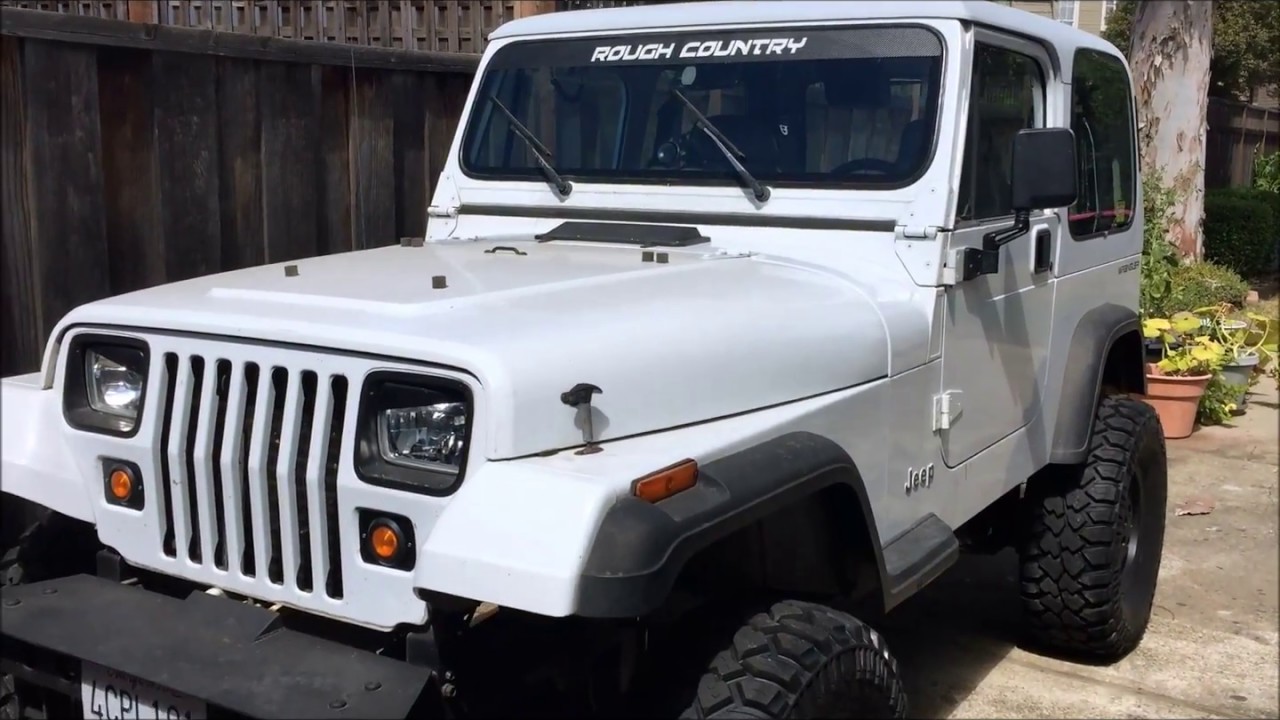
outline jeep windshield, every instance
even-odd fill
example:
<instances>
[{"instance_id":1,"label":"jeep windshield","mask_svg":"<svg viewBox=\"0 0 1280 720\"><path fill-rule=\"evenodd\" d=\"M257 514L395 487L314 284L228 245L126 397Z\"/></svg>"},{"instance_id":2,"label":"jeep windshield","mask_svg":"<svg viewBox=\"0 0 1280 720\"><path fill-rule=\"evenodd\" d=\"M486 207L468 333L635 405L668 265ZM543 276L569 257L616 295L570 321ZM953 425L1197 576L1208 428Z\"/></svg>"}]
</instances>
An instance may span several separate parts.
<instances>
[{"instance_id":1,"label":"jeep windshield","mask_svg":"<svg viewBox=\"0 0 1280 720\"><path fill-rule=\"evenodd\" d=\"M545 180L547 171L538 154L563 178L594 183L741 185L744 175L697 120L701 112L750 176L770 186L897 188L913 183L926 169L934 147L943 47L939 34L920 26L872 25L840 28L780 28L744 31L680 32L515 42L497 51L488 64L464 135L461 167L468 176L486 180ZM539 141L532 144L513 128L511 115Z\"/></svg>"}]
</instances>

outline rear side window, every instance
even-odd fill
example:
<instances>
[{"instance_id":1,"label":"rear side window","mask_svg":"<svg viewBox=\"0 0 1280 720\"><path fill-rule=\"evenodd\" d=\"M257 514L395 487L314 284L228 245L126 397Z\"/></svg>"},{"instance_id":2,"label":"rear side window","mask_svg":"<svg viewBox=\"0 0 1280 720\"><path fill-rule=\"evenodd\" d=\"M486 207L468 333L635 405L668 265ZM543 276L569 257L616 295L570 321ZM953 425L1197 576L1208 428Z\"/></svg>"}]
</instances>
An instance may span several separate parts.
<instances>
[{"instance_id":1,"label":"rear side window","mask_svg":"<svg viewBox=\"0 0 1280 720\"><path fill-rule=\"evenodd\" d=\"M1075 239L1083 239L1105 233L1122 231L1131 225L1135 214L1136 176L1134 102L1125 66L1119 59L1096 51L1081 50L1075 56L1072 83L1072 129L1076 137L1078 198L1068 214L1070 232Z\"/></svg>"}]
</instances>

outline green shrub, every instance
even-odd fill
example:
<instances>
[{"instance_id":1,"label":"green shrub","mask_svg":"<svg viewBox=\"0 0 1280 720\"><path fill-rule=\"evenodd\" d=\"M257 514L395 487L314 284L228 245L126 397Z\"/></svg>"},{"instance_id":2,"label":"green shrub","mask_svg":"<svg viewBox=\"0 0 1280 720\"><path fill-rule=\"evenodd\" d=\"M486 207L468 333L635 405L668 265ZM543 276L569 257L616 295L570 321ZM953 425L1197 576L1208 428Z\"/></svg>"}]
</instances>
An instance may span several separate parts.
<instances>
[{"instance_id":1,"label":"green shrub","mask_svg":"<svg viewBox=\"0 0 1280 720\"><path fill-rule=\"evenodd\" d=\"M1168 215L1176 200L1175 194L1167 187L1163 186L1154 174L1148 173L1142 177L1143 186L1144 226L1140 284L1140 310L1148 315L1158 315L1163 307L1172 288L1172 274L1179 264L1177 251L1168 240Z\"/></svg>"},{"instance_id":2,"label":"green shrub","mask_svg":"<svg viewBox=\"0 0 1280 720\"><path fill-rule=\"evenodd\" d=\"M1280 152L1274 152L1265 155L1259 152L1255 154L1253 182L1254 188L1275 193L1280 196Z\"/></svg>"},{"instance_id":3,"label":"green shrub","mask_svg":"<svg viewBox=\"0 0 1280 720\"><path fill-rule=\"evenodd\" d=\"M1249 288L1248 284L1237 272L1209 261L1176 266L1171 273L1169 293L1158 306L1145 310L1150 315L1168 317L1177 312L1193 310L1226 302L1241 307Z\"/></svg>"},{"instance_id":4,"label":"green shrub","mask_svg":"<svg viewBox=\"0 0 1280 720\"><path fill-rule=\"evenodd\" d=\"M1255 276L1275 271L1276 244L1280 239L1280 226L1277 221L1274 208L1280 207L1277 203L1278 194L1251 188L1233 188L1209 191L1205 197L1204 250L1205 258L1228 267L1245 276Z\"/></svg>"},{"instance_id":5,"label":"green shrub","mask_svg":"<svg viewBox=\"0 0 1280 720\"><path fill-rule=\"evenodd\" d=\"M1280 230L1280 189L1273 190L1266 187L1256 185L1252 187L1241 187L1213 190L1209 193L1221 196L1233 197L1248 202L1259 202L1271 207L1274 220Z\"/></svg>"},{"instance_id":6,"label":"green shrub","mask_svg":"<svg viewBox=\"0 0 1280 720\"><path fill-rule=\"evenodd\" d=\"M1215 373L1208 384L1204 393L1199 400L1196 422L1203 426L1220 425L1228 422L1243 400L1248 389L1246 385L1235 386L1227 383L1221 374Z\"/></svg>"}]
</instances>

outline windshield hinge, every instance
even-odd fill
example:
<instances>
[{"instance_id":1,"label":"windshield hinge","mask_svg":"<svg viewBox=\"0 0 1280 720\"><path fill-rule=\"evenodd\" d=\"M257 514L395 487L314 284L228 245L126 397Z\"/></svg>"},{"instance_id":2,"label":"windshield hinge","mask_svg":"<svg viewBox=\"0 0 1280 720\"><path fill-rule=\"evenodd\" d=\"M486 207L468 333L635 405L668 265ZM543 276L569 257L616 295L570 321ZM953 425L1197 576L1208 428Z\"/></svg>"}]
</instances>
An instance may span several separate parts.
<instances>
[{"instance_id":1,"label":"windshield hinge","mask_svg":"<svg viewBox=\"0 0 1280 720\"><path fill-rule=\"evenodd\" d=\"M930 225L897 225L895 228L895 239L908 240L931 240L936 238L943 229L938 226Z\"/></svg>"},{"instance_id":2,"label":"windshield hinge","mask_svg":"<svg viewBox=\"0 0 1280 720\"><path fill-rule=\"evenodd\" d=\"M723 249L717 249L716 251L702 254L701 258L705 260L731 259L740 258L749 258L756 254L751 251L739 251Z\"/></svg>"},{"instance_id":3,"label":"windshield hinge","mask_svg":"<svg viewBox=\"0 0 1280 720\"><path fill-rule=\"evenodd\" d=\"M459 210L457 206L443 207L435 205L430 205L427 210L428 217L439 218L457 218Z\"/></svg>"},{"instance_id":4,"label":"windshield hinge","mask_svg":"<svg viewBox=\"0 0 1280 720\"><path fill-rule=\"evenodd\" d=\"M962 412L962 391L954 390L934 396L933 432L950 429Z\"/></svg>"}]
</instances>

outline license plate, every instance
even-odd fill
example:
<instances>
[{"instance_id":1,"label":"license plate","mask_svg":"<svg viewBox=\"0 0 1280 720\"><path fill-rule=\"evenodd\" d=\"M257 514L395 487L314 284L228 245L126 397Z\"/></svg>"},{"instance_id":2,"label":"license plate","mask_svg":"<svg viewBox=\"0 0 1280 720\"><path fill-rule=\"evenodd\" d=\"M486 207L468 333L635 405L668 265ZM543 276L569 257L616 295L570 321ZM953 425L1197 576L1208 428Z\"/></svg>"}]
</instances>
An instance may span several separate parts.
<instances>
[{"instance_id":1,"label":"license plate","mask_svg":"<svg viewBox=\"0 0 1280 720\"><path fill-rule=\"evenodd\" d=\"M88 719L107 720L202 720L207 716L207 706L205 702L173 691L143 680L85 661L82 665L81 682L84 717Z\"/></svg>"}]
</instances>

